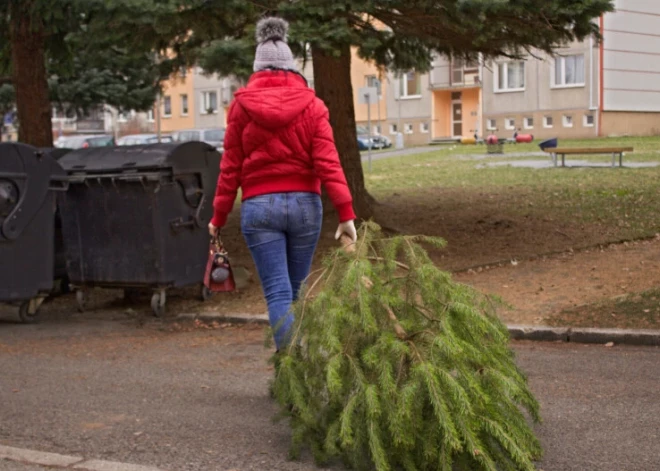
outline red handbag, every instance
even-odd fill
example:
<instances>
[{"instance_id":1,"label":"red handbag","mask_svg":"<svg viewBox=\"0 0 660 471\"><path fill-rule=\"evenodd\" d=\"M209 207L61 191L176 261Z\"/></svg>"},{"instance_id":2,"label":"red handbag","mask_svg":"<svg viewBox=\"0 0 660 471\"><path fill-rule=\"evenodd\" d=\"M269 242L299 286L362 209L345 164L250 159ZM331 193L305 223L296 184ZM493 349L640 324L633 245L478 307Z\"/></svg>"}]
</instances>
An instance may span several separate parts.
<instances>
[{"instance_id":1,"label":"red handbag","mask_svg":"<svg viewBox=\"0 0 660 471\"><path fill-rule=\"evenodd\" d=\"M212 292L230 292L236 290L236 286L228 255L219 237L212 237L210 244L209 255L204 278L204 284L207 289Z\"/></svg>"}]
</instances>

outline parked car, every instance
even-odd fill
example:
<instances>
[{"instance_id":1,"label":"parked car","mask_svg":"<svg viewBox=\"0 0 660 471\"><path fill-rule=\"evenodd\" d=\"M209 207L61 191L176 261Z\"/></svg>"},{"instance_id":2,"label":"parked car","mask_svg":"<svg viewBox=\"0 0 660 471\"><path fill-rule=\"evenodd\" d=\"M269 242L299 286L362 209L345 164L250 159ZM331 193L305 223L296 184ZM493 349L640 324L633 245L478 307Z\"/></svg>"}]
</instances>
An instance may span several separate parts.
<instances>
[{"instance_id":1,"label":"parked car","mask_svg":"<svg viewBox=\"0 0 660 471\"><path fill-rule=\"evenodd\" d=\"M388 138L379 134L373 134L369 137L368 129L363 126L357 126L358 142L358 147L362 150L367 150L369 147L369 142L371 142L371 149L381 149L388 148L392 146L392 141Z\"/></svg>"},{"instance_id":2,"label":"parked car","mask_svg":"<svg viewBox=\"0 0 660 471\"><path fill-rule=\"evenodd\" d=\"M174 141L178 142L197 141L204 142L217 148L221 153L224 149L225 128L210 128L208 129L191 129L174 132L172 136Z\"/></svg>"},{"instance_id":3,"label":"parked car","mask_svg":"<svg viewBox=\"0 0 660 471\"><path fill-rule=\"evenodd\" d=\"M115 145L115 141L113 135L74 135L72 136L63 136L57 139L54 145L59 148L76 149L98 147L111 147Z\"/></svg>"},{"instance_id":4,"label":"parked car","mask_svg":"<svg viewBox=\"0 0 660 471\"><path fill-rule=\"evenodd\" d=\"M375 148L376 148L374 144L373 139L369 139L368 136L364 136L358 135L357 139L358 145L359 150L362 151L367 150L370 148L374 149Z\"/></svg>"},{"instance_id":5,"label":"parked car","mask_svg":"<svg viewBox=\"0 0 660 471\"><path fill-rule=\"evenodd\" d=\"M117 141L117 145L120 146L141 145L158 143L158 134L134 134L124 136ZM160 142L165 143L169 143L173 142L172 136L168 135L161 135Z\"/></svg>"}]
</instances>

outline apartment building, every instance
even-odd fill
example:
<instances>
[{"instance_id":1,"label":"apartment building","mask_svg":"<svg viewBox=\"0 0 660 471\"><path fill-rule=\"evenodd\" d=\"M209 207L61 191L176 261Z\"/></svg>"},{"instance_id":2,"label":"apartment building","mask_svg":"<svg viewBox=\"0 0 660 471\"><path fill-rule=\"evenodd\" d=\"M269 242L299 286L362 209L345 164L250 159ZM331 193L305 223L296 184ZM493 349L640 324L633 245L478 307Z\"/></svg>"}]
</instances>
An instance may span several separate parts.
<instances>
[{"instance_id":1,"label":"apartment building","mask_svg":"<svg viewBox=\"0 0 660 471\"><path fill-rule=\"evenodd\" d=\"M429 77L429 87L431 94L431 115L432 121L431 134L432 140L440 140L448 138L470 138L476 134L481 136L481 68L478 61L466 61L460 58L451 58L439 57L434 60Z\"/></svg>"},{"instance_id":2,"label":"apartment building","mask_svg":"<svg viewBox=\"0 0 660 471\"><path fill-rule=\"evenodd\" d=\"M403 136L405 146L410 146L428 144L431 139L432 105L433 96L429 84L429 74L425 74L415 71L411 71L398 75L388 72L387 77L390 92L386 96L387 126L383 134L393 137L400 132Z\"/></svg>"},{"instance_id":3,"label":"apartment building","mask_svg":"<svg viewBox=\"0 0 660 471\"><path fill-rule=\"evenodd\" d=\"M355 114L356 125L367 128L370 116L372 127L372 133L379 134L388 133L384 128L384 124L387 119L387 94L389 89L387 78L384 72L378 69L373 63L362 60L357 53L357 48L352 49L351 68L351 79L353 86ZM359 90L364 87L369 87L376 88L378 98L376 102L368 104L360 103Z\"/></svg>"},{"instance_id":4,"label":"apartment building","mask_svg":"<svg viewBox=\"0 0 660 471\"><path fill-rule=\"evenodd\" d=\"M510 137L516 129L542 139L552 137L579 138L626 135L647 135L660 133L660 86L657 80L660 72L660 2L649 0L615 0L615 12L604 15L599 22L603 41L599 44L592 39L568 45L551 56L540 54L522 61L498 60L487 65L483 72L483 125L487 133L494 133L501 137Z\"/></svg>"},{"instance_id":5,"label":"apartment building","mask_svg":"<svg viewBox=\"0 0 660 471\"><path fill-rule=\"evenodd\" d=\"M481 68L478 63L438 56L433 60L429 74L412 71L398 75L391 73L387 75L390 86L390 92L387 96L387 119L388 127L384 132L393 135L402 132L405 146L428 144L433 141L471 137L476 133L481 135Z\"/></svg>"},{"instance_id":6,"label":"apartment building","mask_svg":"<svg viewBox=\"0 0 660 471\"><path fill-rule=\"evenodd\" d=\"M660 134L660 48L660 0L615 0L615 12L605 15L600 24L604 40L599 49L600 67L599 75L601 80L599 94L600 116L599 129L600 135L643 135Z\"/></svg>"},{"instance_id":7,"label":"apartment building","mask_svg":"<svg viewBox=\"0 0 660 471\"><path fill-rule=\"evenodd\" d=\"M191 69L182 69L163 84L163 90L160 99L160 116L155 113L153 117L157 119L160 117L160 129L162 133L168 133L183 129L186 129L195 127L195 104L194 71ZM151 113L149 118L152 118Z\"/></svg>"},{"instance_id":8,"label":"apartment building","mask_svg":"<svg viewBox=\"0 0 660 471\"><path fill-rule=\"evenodd\" d=\"M552 137L581 138L597 137L598 133L598 47L592 40L584 43L574 43L557 51L553 57L539 54L539 58L529 58L525 60L498 60L488 64L483 71L483 126L486 134L495 134L500 137L511 137L516 130L523 133L529 133L540 139Z\"/></svg>"}]
</instances>

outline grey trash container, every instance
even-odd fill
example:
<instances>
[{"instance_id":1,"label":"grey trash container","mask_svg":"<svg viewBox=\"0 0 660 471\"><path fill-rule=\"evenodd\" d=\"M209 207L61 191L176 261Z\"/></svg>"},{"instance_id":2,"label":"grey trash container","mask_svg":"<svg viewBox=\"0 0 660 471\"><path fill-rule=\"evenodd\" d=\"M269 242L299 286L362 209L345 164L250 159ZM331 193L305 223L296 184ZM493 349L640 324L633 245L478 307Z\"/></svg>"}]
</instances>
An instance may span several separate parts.
<instances>
[{"instance_id":1,"label":"grey trash container","mask_svg":"<svg viewBox=\"0 0 660 471\"><path fill-rule=\"evenodd\" d=\"M213 212L212 206L219 170L220 154L211 146L198 141L175 144L158 144L76 150L65 155L59 161L68 174L70 186L59 202L68 274L72 286L76 288L79 309L84 311L88 287L104 287L125 289L146 288L153 290L150 307L158 317L165 312L167 288L198 285L204 299L210 294L202 286L208 256L209 240L207 227Z\"/></svg>"},{"instance_id":2,"label":"grey trash container","mask_svg":"<svg viewBox=\"0 0 660 471\"><path fill-rule=\"evenodd\" d=\"M49 154L31 146L18 143L0 143L0 301L19 305L19 316L23 322L35 322L38 317L38 309L53 287L54 255L54 215L56 208L55 191L65 191L67 186L65 173L57 162Z\"/></svg>"}]
</instances>

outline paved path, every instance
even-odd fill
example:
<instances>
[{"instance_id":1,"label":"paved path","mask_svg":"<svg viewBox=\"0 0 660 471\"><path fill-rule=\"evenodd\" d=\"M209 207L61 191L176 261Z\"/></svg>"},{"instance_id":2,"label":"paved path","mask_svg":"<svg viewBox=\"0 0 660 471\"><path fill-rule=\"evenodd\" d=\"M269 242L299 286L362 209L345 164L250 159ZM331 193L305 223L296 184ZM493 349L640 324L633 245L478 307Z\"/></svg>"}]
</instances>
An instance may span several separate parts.
<instances>
[{"instance_id":1,"label":"paved path","mask_svg":"<svg viewBox=\"0 0 660 471\"><path fill-rule=\"evenodd\" d=\"M151 321L140 327L133 321L106 321L97 319L84 322L68 321L48 322L35 326L0 323L0 445L94 459L151 466L173 471L286 470L316 470L309 457L299 463L286 460L289 438L287 426L270 421L276 410L266 391L271 368L266 364L267 352L263 346L263 331L255 326L208 330ZM547 454L538 468L547 471L657 471L660 467L660 348L607 347L596 345L519 343L515 345L520 365L528 372L532 388L542 403L544 423L537 428ZM0 461L0 470L33 471L41 468Z\"/></svg>"},{"instance_id":2,"label":"paved path","mask_svg":"<svg viewBox=\"0 0 660 471\"><path fill-rule=\"evenodd\" d=\"M414 147L398 150L391 148L390 150L382 151L375 151L372 155L372 161L395 157L399 157L440 151L446 148L448 146L425 146L421 147ZM363 162L368 162L368 153L364 150L361 154Z\"/></svg>"}]
</instances>

